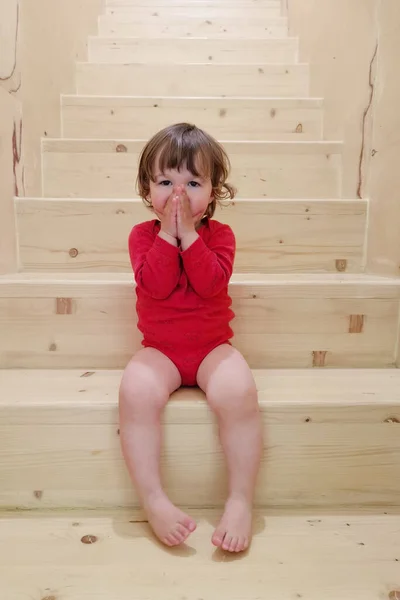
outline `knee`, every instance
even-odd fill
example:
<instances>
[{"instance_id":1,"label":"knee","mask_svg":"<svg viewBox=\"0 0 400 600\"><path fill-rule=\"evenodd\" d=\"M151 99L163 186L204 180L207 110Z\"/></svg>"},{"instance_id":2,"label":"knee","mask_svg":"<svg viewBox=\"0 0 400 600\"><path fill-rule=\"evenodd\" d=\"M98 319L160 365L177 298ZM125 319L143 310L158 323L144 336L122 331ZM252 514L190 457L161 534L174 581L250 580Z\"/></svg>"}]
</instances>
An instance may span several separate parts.
<instances>
[{"instance_id":1,"label":"knee","mask_svg":"<svg viewBox=\"0 0 400 600\"><path fill-rule=\"evenodd\" d=\"M157 385L156 381L151 381L144 377L139 375L133 377L125 373L122 379L119 390L119 410L121 418L129 420L146 417L153 417L160 414L164 408L169 398L167 390L164 390L161 384Z\"/></svg>"},{"instance_id":2,"label":"knee","mask_svg":"<svg viewBox=\"0 0 400 600\"><path fill-rule=\"evenodd\" d=\"M207 399L210 407L217 416L231 418L247 418L259 412L257 388L254 381L251 377L240 380L232 377L232 380L223 382L219 385L211 387L207 391Z\"/></svg>"}]
</instances>

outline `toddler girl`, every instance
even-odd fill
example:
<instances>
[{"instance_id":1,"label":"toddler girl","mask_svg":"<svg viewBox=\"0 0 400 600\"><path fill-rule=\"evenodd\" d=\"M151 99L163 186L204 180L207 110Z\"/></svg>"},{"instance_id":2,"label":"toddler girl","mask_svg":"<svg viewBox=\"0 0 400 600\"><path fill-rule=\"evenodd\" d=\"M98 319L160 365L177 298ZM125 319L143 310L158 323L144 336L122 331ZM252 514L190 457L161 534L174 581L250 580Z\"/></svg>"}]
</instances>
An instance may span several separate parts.
<instances>
[{"instance_id":1,"label":"toddler girl","mask_svg":"<svg viewBox=\"0 0 400 600\"><path fill-rule=\"evenodd\" d=\"M172 546L182 543L196 527L196 522L170 502L162 487L160 475L161 414L171 394L181 386L199 386L205 393L209 405L216 415L229 476L229 493L222 518L212 537L213 544L231 552L240 552L247 548L251 540L252 503L262 448L262 431L255 383L250 369L243 357L230 343L233 334L229 324L234 316L228 291L228 284L232 273L235 253L235 237L230 227L212 219L218 200L234 197L234 190L226 181L230 164L225 151L215 139L194 125L183 123L165 128L154 136L143 149L139 162L138 183L140 195L158 218L133 227L129 239L129 250L136 283L138 327L143 335L143 347L131 360L125 370L121 383L119 404L121 445L127 467L154 532L163 543Z\"/></svg>"}]
</instances>

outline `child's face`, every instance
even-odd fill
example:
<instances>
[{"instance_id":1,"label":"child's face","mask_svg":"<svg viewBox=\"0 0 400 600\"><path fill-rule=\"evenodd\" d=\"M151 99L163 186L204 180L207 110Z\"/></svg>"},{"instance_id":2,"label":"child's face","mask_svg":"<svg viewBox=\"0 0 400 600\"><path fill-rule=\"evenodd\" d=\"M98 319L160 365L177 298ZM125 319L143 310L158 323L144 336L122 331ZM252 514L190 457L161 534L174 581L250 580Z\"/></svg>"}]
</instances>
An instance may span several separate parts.
<instances>
[{"instance_id":1,"label":"child's face","mask_svg":"<svg viewBox=\"0 0 400 600\"><path fill-rule=\"evenodd\" d=\"M152 205L155 212L159 214L163 214L164 209L169 198L174 191L176 191L178 186L183 186L189 199L192 215L200 221L212 199L212 184L210 178L204 178L200 176L195 176L184 167L179 171L175 169L169 170L162 174L157 166L154 174L155 182L150 181L150 196Z\"/></svg>"}]
</instances>

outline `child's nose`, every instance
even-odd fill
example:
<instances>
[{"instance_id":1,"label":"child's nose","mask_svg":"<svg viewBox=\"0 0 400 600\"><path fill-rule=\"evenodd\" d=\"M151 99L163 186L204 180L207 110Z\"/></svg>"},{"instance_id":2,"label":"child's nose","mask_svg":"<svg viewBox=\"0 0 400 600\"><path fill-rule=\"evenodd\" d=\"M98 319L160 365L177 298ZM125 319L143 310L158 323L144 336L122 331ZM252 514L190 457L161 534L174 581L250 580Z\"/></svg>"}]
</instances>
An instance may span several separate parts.
<instances>
[{"instance_id":1,"label":"child's nose","mask_svg":"<svg viewBox=\"0 0 400 600\"><path fill-rule=\"evenodd\" d=\"M173 189L174 193L178 195L183 193L184 189L184 186L180 184L179 185L175 185Z\"/></svg>"}]
</instances>

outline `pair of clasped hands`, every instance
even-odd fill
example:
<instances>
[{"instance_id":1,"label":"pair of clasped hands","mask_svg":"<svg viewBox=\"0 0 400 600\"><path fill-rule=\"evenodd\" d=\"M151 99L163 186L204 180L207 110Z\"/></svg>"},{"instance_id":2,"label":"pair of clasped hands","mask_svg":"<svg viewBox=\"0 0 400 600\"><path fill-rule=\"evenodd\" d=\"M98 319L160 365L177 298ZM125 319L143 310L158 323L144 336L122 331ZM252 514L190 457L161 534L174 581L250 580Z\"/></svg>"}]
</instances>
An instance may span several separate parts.
<instances>
[{"instance_id":1,"label":"pair of clasped hands","mask_svg":"<svg viewBox=\"0 0 400 600\"><path fill-rule=\"evenodd\" d=\"M200 214L193 216L191 211L189 198L183 186L177 186L169 197L162 213L156 213L161 222L161 229L160 233L163 238L170 243L177 246L179 239L183 250L191 245L197 237L196 228L196 222L200 219Z\"/></svg>"}]
</instances>

